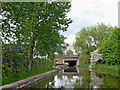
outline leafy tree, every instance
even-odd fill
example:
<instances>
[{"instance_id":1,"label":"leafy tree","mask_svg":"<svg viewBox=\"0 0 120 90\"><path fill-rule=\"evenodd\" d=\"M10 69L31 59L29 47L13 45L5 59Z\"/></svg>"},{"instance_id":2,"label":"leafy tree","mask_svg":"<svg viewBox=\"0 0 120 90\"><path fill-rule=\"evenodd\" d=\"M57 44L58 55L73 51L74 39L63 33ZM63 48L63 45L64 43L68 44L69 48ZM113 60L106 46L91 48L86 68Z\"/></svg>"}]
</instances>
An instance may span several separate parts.
<instances>
[{"instance_id":1,"label":"leafy tree","mask_svg":"<svg viewBox=\"0 0 120 90\"><path fill-rule=\"evenodd\" d=\"M100 46L101 46L101 45L104 41L108 39L111 34L112 30L113 32L113 27L109 26L104 25L106 24L100 23L102 24L93 25L95 26L86 27L85 29L85 27L80 30L76 35L76 41L73 45L76 53L81 56L80 59L81 59L85 62L83 63L89 63L90 53L91 52L93 51Z\"/></svg>"},{"instance_id":2,"label":"leafy tree","mask_svg":"<svg viewBox=\"0 0 120 90\"><path fill-rule=\"evenodd\" d=\"M120 42L119 44L120 40L120 33L119 35L120 29L117 28L116 27L111 35L112 36L108 39L110 40L105 41L101 46L100 48L100 52L101 52L103 56L105 61L106 61L106 63L114 65L116 64L120 64L120 48L119 50Z\"/></svg>"},{"instance_id":3,"label":"leafy tree","mask_svg":"<svg viewBox=\"0 0 120 90\"><path fill-rule=\"evenodd\" d=\"M67 49L66 56L70 56L73 55L73 51L69 49L68 51Z\"/></svg>"},{"instance_id":4,"label":"leafy tree","mask_svg":"<svg viewBox=\"0 0 120 90\"><path fill-rule=\"evenodd\" d=\"M44 56L47 54L52 57L54 56L53 53L57 51L58 52L61 50L57 48L59 47L64 48L65 43L64 42L64 36L60 35L59 31L62 30L62 31L66 31L69 25L72 21L69 17L68 19L66 15L70 10L71 5L70 2L50 2L52 3L46 2L29 2L25 3L21 2L13 2L11 3L2 3L2 14L5 18L2 23L2 32L3 42L4 44L6 40L10 43L22 45L20 44L27 44L28 46L28 51L27 49L28 54L29 70L30 70L33 55L39 55ZM11 40L12 37L12 42Z\"/></svg>"}]
</instances>

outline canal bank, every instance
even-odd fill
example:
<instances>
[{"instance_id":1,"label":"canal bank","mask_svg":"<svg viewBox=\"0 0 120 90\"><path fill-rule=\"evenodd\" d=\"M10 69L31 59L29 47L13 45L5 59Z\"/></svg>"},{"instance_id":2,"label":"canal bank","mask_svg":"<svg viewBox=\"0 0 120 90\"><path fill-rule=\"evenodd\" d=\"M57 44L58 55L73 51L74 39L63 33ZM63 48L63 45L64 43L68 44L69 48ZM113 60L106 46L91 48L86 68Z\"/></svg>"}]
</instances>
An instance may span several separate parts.
<instances>
[{"instance_id":1,"label":"canal bank","mask_svg":"<svg viewBox=\"0 0 120 90\"><path fill-rule=\"evenodd\" d=\"M54 70L41 74L37 75L27 78L26 79L15 82L13 82L13 83L2 86L0 88L4 90L11 89L18 89L26 87L26 86L34 83L40 80L46 79L47 78L51 76L57 72L59 70Z\"/></svg>"},{"instance_id":2,"label":"canal bank","mask_svg":"<svg viewBox=\"0 0 120 90\"><path fill-rule=\"evenodd\" d=\"M96 72L106 74L110 74L115 76L119 76L120 78L120 69L119 65L112 65L103 64L99 65L95 65L93 69L91 70L94 72ZM79 66L81 68L90 70L88 69L90 69L89 66L91 65L87 64L83 65L85 64L83 64Z\"/></svg>"},{"instance_id":3,"label":"canal bank","mask_svg":"<svg viewBox=\"0 0 120 90\"><path fill-rule=\"evenodd\" d=\"M79 67L74 66L76 67L69 67L62 69L57 73L46 79L40 82L35 83L28 87L25 88L30 89L46 89L50 90L55 89L69 89L69 88L73 89L73 88L81 89L85 88L83 89L100 88L104 88L108 89L112 88L117 89L119 88L119 83L120 77L111 75L109 74L95 73L97 72L90 71L86 69L83 69Z\"/></svg>"},{"instance_id":4,"label":"canal bank","mask_svg":"<svg viewBox=\"0 0 120 90\"><path fill-rule=\"evenodd\" d=\"M39 81L46 80L44 79L48 78L56 73L62 69L66 67L67 67L67 65L64 65L56 67L56 69L51 71L46 72L41 74L35 75L22 80L17 81L12 83L1 86L0 89L6 90L9 89L20 89L32 84L33 84Z\"/></svg>"}]
</instances>

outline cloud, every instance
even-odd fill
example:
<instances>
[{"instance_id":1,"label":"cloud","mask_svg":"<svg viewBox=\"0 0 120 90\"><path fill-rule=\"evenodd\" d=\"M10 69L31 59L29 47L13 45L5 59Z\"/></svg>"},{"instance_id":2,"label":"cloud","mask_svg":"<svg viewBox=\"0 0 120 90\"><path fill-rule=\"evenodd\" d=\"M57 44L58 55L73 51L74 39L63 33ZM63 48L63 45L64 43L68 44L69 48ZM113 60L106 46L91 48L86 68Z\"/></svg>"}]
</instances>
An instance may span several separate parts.
<instances>
[{"instance_id":1,"label":"cloud","mask_svg":"<svg viewBox=\"0 0 120 90\"><path fill-rule=\"evenodd\" d=\"M79 31L84 27L86 27L94 25L98 23L101 23L102 22L106 24L107 26L107 24L111 24L113 26L118 26L118 1L120 0L72 0L71 5L72 3L71 11L67 14L69 18L70 17L73 21L72 25L71 23L67 31L63 33L60 34L62 34L66 36L67 36L67 40L64 41L66 42L73 43L75 40L75 34Z\"/></svg>"},{"instance_id":2,"label":"cloud","mask_svg":"<svg viewBox=\"0 0 120 90\"><path fill-rule=\"evenodd\" d=\"M63 35L68 38L64 40L66 41L65 42L69 44L72 44L75 40L75 35L74 34L72 35Z\"/></svg>"}]
</instances>

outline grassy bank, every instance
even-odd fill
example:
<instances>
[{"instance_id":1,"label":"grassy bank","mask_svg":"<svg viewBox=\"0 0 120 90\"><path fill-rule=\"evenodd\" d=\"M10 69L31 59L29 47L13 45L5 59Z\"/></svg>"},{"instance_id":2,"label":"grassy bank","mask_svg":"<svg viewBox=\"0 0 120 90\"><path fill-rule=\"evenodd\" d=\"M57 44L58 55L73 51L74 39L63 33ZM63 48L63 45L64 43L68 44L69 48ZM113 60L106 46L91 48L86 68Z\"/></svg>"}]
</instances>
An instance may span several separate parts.
<instances>
[{"instance_id":1,"label":"grassy bank","mask_svg":"<svg viewBox=\"0 0 120 90\"><path fill-rule=\"evenodd\" d=\"M89 64L82 64L78 67L85 69L89 69Z\"/></svg>"},{"instance_id":2,"label":"grassy bank","mask_svg":"<svg viewBox=\"0 0 120 90\"><path fill-rule=\"evenodd\" d=\"M49 69L38 70L24 73L20 73L12 74L7 77L3 77L2 80L2 85L8 84L14 82L24 79L29 77L43 73L53 70L55 69L51 68L47 68Z\"/></svg>"},{"instance_id":3,"label":"grassy bank","mask_svg":"<svg viewBox=\"0 0 120 90\"><path fill-rule=\"evenodd\" d=\"M111 65L104 64L100 65L96 65L95 64L94 69L91 69L95 72L97 72L105 74L109 74L117 76L120 76L120 74L119 65ZM84 65L80 65L80 68L87 69L89 69L89 64L84 64L86 65L82 64Z\"/></svg>"},{"instance_id":4,"label":"grassy bank","mask_svg":"<svg viewBox=\"0 0 120 90\"><path fill-rule=\"evenodd\" d=\"M104 64L102 65L96 65L94 70L93 68L94 73L95 72L99 72L105 74L109 74L117 76L120 76L120 72L119 67L118 65L108 65Z\"/></svg>"}]
</instances>

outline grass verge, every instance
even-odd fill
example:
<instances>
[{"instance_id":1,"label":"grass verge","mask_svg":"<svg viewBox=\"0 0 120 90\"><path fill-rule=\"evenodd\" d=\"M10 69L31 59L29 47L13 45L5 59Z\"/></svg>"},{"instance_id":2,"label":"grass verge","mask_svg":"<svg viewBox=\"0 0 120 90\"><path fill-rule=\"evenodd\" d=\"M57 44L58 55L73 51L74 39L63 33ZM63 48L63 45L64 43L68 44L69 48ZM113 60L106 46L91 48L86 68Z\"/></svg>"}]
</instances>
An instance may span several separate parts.
<instances>
[{"instance_id":1,"label":"grass verge","mask_svg":"<svg viewBox=\"0 0 120 90\"><path fill-rule=\"evenodd\" d=\"M85 69L89 69L89 64L81 64L80 67L81 68Z\"/></svg>"},{"instance_id":2,"label":"grass verge","mask_svg":"<svg viewBox=\"0 0 120 90\"><path fill-rule=\"evenodd\" d=\"M104 64L100 65L96 65L95 64L94 69L91 69L95 72L97 72L105 74L110 74L116 76L120 76L120 72L119 65L111 65ZM89 69L89 64L84 64L86 65L83 64L79 66L81 67L79 68L88 69Z\"/></svg>"},{"instance_id":3,"label":"grass verge","mask_svg":"<svg viewBox=\"0 0 120 90\"><path fill-rule=\"evenodd\" d=\"M20 73L12 74L7 77L3 77L2 80L2 85L8 84L14 82L24 79L29 77L43 73L53 70L55 69L52 68L47 68L49 69L37 70L33 71L24 73Z\"/></svg>"},{"instance_id":4,"label":"grass verge","mask_svg":"<svg viewBox=\"0 0 120 90\"><path fill-rule=\"evenodd\" d=\"M119 66L117 65L109 65L103 64L101 65L96 65L94 70L93 68L94 73L95 72L99 72L105 74L110 74L116 76L120 76L120 75L119 71L120 73Z\"/></svg>"}]
</instances>

